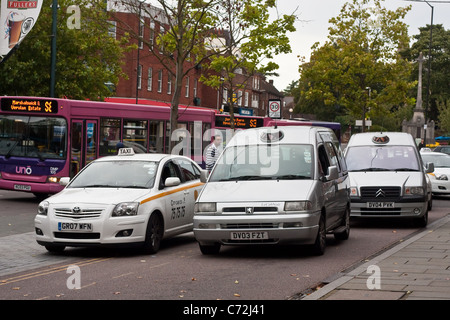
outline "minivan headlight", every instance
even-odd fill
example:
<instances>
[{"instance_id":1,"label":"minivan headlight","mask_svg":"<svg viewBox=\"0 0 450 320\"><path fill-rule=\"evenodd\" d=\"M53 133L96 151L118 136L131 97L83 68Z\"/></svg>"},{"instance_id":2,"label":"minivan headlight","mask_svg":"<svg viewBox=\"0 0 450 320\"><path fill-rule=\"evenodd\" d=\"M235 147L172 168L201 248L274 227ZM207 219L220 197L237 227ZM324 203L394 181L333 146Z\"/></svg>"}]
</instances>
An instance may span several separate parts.
<instances>
[{"instance_id":1,"label":"minivan headlight","mask_svg":"<svg viewBox=\"0 0 450 320\"><path fill-rule=\"evenodd\" d=\"M41 201L43 202L39 203L37 210L37 214L40 215L44 215L46 216L48 212L49 202L47 201Z\"/></svg>"},{"instance_id":2,"label":"minivan headlight","mask_svg":"<svg viewBox=\"0 0 450 320\"><path fill-rule=\"evenodd\" d=\"M405 195L424 195L424 188L422 187L406 187L405 191Z\"/></svg>"},{"instance_id":3,"label":"minivan headlight","mask_svg":"<svg viewBox=\"0 0 450 320\"><path fill-rule=\"evenodd\" d=\"M309 201L287 201L286 203L285 201L284 211L300 211L311 210L312 208L312 203Z\"/></svg>"},{"instance_id":4,"label":"minivan headlight","mask_svg":"<svg viewBox=\"0 0 450 320\"><path fill-rule=\"evenodd\" d=\"M116 205L112 213L113 217L137 215L139 206L139 202L124 202Z\"/></svg>"},{"instance_id":5,"label":"minivan headlight","mask_svg":"<svg viewBox=\"0 0 450 320\"><path fill-rule=\"evenodd\" d=\"M194 212L195 214L210 213L215 213L216 211L216 203L214 202L197 202L196 204L195 202Z\"/></svg>"}]
</instances>

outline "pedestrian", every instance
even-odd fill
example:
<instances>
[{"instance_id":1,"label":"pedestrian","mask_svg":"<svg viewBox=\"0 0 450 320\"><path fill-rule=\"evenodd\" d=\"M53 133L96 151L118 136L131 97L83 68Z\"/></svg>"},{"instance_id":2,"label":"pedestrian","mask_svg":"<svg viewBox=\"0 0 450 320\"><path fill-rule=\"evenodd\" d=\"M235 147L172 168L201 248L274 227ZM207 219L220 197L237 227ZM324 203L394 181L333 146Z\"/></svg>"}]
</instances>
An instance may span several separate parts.
<instances>
[{"instance_id":1,"label":"pedestrian","mask_svg":"<svg viewBox=\"0 0 450 320\"><path fill-rule=\"evenodd\" d=\"M422 137L421 141L418 146L419 152L424 146L425 148L424 140Z\"/></svg>"},{"instance_id":2,"label":"pedestrian","mask_svg":"<svg viewBox=\"0 0 450 320\"><path fill-rule=\"evenodd\" d=\"M206 161L205 159L206 165L206 170L211 171L215 164L222 150L222 138L221 134L215 134L214 139L208 148L206 152Z\"/></svg>"}]
</instances>

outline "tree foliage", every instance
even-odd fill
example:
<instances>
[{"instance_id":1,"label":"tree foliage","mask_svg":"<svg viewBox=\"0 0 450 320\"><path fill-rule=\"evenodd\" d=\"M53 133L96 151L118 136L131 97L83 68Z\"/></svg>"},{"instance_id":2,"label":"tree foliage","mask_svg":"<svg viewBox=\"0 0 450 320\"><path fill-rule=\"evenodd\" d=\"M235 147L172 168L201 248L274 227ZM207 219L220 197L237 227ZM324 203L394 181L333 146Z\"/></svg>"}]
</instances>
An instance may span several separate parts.
<instances>
[{"instance_id":1,"label":"tree foliage","mask_svg":"<svg viewBox=\"0 0 450 320\"><path fill-rule=\"evenodd\" d=\"M395 116L400 114L404 115L406 106L413 106L414 98L409 98L408 93L415 83L410 80L411 65L407 60L400 56L399 52L408 46L409 38L407 32L407 26L402 20L411 7L399 8L394 11L385 9L382 5L383 0L354 0L343 5L339 16L330 19L329 37L325 44L321 46L317 42L313 47L310 62L304 63L300 66L301 77L299 85L300 95L296 107L296 112L315 113L321 120L338 121L346 125L353 124L355 119L362 119L364 112L379 127L394 129L399 127L403 119Z\"/></svg>"},{"instance_id":2,"label":"tree foliage","mask_svg":"<svg viewBox=\"0 0 450 320\"><path fill-rule=\"evenodd\" d=\"M58 0L59 5L57 23L57 56L55 96L82 99L100 100L111 94L106 83L117 84L119 76L124 76L121 69L121 62L125 48L116 40L108 35L109 24L107 20L108 16L104 0ZM20 45L17 51L4 63L0 64L0 95L11 95L48 96L50 91L51 33L52 13L51 0L44 0L40 15L34 27ZM76 5L80 8L81 16L81 28L68 28L68 21L72 20L73 12L66 9L71 5Z\"/></svg>"}]
</instances>

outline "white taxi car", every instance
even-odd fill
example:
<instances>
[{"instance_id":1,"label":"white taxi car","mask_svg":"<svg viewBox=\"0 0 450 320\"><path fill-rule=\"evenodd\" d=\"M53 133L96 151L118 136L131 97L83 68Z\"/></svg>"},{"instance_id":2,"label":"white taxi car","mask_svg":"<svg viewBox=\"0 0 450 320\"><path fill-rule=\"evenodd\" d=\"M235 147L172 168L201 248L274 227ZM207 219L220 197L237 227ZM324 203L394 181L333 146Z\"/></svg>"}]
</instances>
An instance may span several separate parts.
<instances>
[{"instance_id":1,"label":"white taxi car","mask_svg":"<svg viewBox=\"0 0 450 320\"><path fill-rule=\"evenodd\" d=\"M140 245L150 254L158 251L162 239L193 230L194 203L203 185L200 181L201 168L189 158L181 156L162 154L136 154L130 149L120 149L119 155L101 158L90 163L69 182L69 178L63 178L62 183L67 184L64 190L40 203L35 220L36 241L50 252L62 251L67 246L116 245Z\"/></svg>"}]
</instances>

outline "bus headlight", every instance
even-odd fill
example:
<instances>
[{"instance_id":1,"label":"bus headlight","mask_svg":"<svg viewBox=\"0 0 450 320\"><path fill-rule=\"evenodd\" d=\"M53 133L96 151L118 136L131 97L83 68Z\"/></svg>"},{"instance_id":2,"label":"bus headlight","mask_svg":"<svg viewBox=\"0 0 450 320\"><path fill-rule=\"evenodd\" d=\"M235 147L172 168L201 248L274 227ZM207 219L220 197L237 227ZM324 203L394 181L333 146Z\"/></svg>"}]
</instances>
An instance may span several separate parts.
<instances>
[{"instance_id":1,"label":"bus headlight","mask_svg":"<svg viewBox=\"0 0 450 320\"><path fill-rule=\"evenodd\" d=\"M49 203L48 201L42 201L38 206L37 210L37 214L39 215L43 215L47 216L48 211Z\"/></svg>"},{"instance_id":2,"label":"bus headlight","mask_svg":"<svg viewBox=\"0 0 450 320\"><path fill-rule=\"evenodd\" d=\"M47 182L52 183L59 183L60 179L60 177L52 176L51 176L47 178Z\"/></svg>"},{"instance_id":3,"label":"bus headlight","mask_svg":"<svg viewBox=\"0 0 450 320\"><path fill-rule=\"evenodd\" d=\"M126 216L130 216L137 215L139 206L139 202L124 202L116 205L112 213L112 216L115 217Z\"/></svg>"}]
</instances>

